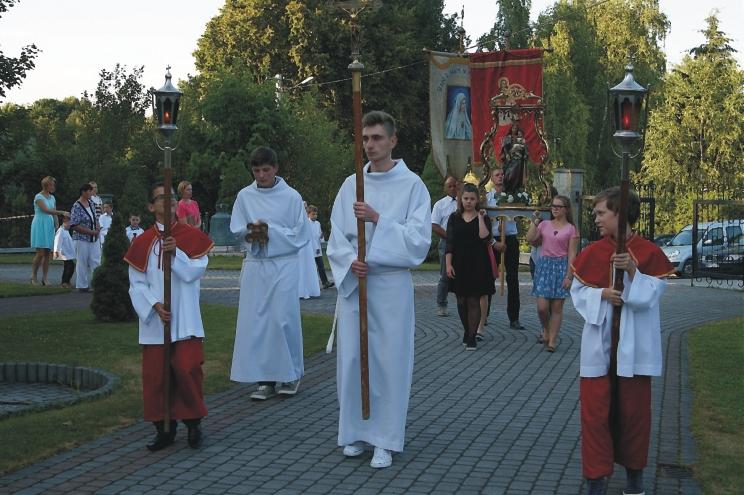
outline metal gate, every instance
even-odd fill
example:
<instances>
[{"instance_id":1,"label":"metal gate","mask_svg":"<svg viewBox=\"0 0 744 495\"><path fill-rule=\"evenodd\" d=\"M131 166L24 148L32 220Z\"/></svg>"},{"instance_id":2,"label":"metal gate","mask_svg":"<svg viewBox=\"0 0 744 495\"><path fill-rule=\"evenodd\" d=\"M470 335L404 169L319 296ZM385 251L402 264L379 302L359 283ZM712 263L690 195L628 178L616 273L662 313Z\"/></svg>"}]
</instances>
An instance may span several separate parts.
<instances>
[{"instance_id":1,"label":"metal gate","mask_svg":"<svg viewBox=\"0 0 744 495\"><path fill-rule=\"evenodd\" d=\"M640 197L640 216L633 229L641 236L651 241L654 241L656 229L655 228L655 211L656 213L655 185L651 183L647 185L642 185L634 189ZM586 245L599 239L599 232L594 223L593 206L594 195L584 195L579 202L579 210L577 214L578 221L577 226L580 230L581 242L580 250L587 246Z\"/></svg>"},{"instance_id":2,"label":"metal gate","mask_svg":"<svg viewBox=\"0 0 744 495\"><path fill-rule=\"evenodd\" d=\"M718 200L695 200L693 208L691 264L693 278L709 284L737 286L744 289L744 201L716 199Z\"/></svg>"}]
</instances>

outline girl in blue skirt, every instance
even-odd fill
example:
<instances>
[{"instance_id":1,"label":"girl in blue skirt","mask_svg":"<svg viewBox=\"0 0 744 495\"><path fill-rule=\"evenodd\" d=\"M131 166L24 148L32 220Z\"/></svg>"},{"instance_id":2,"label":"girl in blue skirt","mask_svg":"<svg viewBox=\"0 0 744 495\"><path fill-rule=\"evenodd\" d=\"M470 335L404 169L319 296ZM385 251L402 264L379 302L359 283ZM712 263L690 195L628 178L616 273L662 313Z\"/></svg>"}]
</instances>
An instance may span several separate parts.
<instances>
[{"instance_id":1,"label":"girl in blue skirt","mask_svg":"<svg viewBox=\"0 0 744 495\"><path fill-rule=\"evenodd\" d=\"M551 220L542 222L537 211L527 234L527 241L534 245L541 245L541 255L536 264L532 293L537 299L538 314L543 329L537 342L545 344L547 352L554 352L557 346L557 338L561 324L564 299L569 296L569 291L572 281L570 267L577 252L578 232L572 220L570 201L566 196L558 195L551 200Z\"/></svg>"}]
</instances>

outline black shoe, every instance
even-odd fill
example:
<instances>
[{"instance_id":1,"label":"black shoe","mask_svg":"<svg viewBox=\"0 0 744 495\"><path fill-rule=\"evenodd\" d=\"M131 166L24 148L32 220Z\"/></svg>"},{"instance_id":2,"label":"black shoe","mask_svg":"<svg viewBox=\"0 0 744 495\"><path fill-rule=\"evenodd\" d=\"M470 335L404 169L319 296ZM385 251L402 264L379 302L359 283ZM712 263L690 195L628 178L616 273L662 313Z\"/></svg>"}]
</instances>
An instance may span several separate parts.
<instances>
[{"instance_id":1,"label":"black shoe","mask_svg":"<svg viewBox=\"0 0 744 495\"><path fill-rule=\"evenodd\" d=\"M623 495L644 495L645 491L643 487L643 470L635 470L626 468L626 486L623 491Z\"/></svg>"},{"instance_id":2,"label":"black shoe","mask_svg":"<svg viewBox=\"0 0 744 495\"><path fill-rule=\"evenodd\" d=\"M333 282L327 282L327 283L323 285L323 289L326 289L331 288L335 286L335 283Z\"/></svg>"},{"instance_id":3,"label":"black shoe","mask_svg":"<svg viewBox=\"0 0 744 495\"><path fill-rule=\"evenodd\" d=\"M587 479L587 484L586 495L605 495L606 491L606 478L600 478L598 479Z\"/></svg>"},{"instance_id":4,"label":"black shoe","mask_svg":"<svg viewBox=\"0 0 744 495\"><path fill-rule=\"evenodd\" d=\"M520 320L510 321L509 327L512 329L520 330L524 330L525 329L524 325L523 327L519 321Z\"/></svg>"},{"instance_id":5,"label":"black shoe","mask_svg":"<svg viewBox=\"0 0 744 495\"><path fill-rule=\"evenodd\" d=\"M189 447L193 449L197 449L201 447L203 440L203 436L199 424L194 425L188 425L188 434L187 438Z\"/></svg>"},{"instance_id":6,"label":"black shoe","mask_svg":"<svg viewBox=\"0 0 744 495\"><path fill-rule=\"evenodd\" d=\"M146 445L147 449L153 453L173 444L175 440L177 425L176 421L170 421L170 431L167 433L164 432L164 426L162 420L154 423L157 431L156 435L152 442Z\"/></svg>"}]
</instances>

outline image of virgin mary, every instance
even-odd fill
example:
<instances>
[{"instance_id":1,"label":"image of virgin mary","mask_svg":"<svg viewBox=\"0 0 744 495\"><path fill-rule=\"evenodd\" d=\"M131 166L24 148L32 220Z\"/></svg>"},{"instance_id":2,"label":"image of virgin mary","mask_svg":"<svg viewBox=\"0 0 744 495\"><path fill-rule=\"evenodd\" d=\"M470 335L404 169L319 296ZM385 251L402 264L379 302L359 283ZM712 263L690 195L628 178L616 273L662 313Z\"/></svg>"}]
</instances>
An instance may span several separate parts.
<instances>
[{"instance_id":1,"label":"image of virgin mary","mask_svg":"<svg viewBox=\"0 0 744 495\"><path fill-rule=\"evenodd\" d=\"M468 115L467 100L467 96L464 92L460 92L456 95L454 103L447 116L445 124L445 139L472 140L472 126Z\"/></svg>"}]
</instances>

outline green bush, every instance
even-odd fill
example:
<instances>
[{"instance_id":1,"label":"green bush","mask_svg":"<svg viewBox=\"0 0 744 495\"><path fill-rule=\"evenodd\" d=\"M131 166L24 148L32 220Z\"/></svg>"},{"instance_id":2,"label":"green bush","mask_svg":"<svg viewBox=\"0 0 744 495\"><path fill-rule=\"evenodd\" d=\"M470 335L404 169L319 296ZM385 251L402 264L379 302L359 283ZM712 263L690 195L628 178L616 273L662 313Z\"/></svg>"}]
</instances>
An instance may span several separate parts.
<instances>
[{"instance_id":1,"label":"green bush","mask_svg":"<svg viewBox=\"0 0 744 495\"><path fill-rule=\"evenodd\" d=\"M119 322L133 320L135 315L128 292L129 286L128 265L123 259L129 246L121 214L115 214L103 247L103 262L95 271L92 279L93 297L91 304L91 309L97 320L107 322Z\"/></svg>"}]
</instances>

